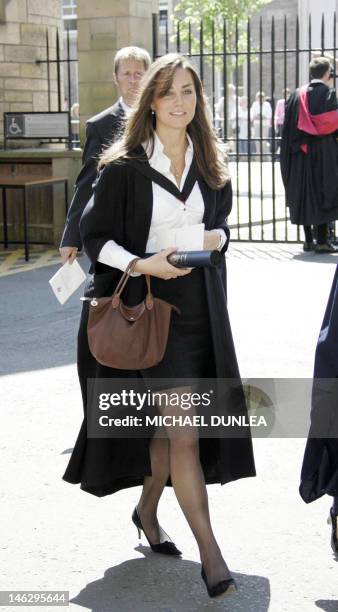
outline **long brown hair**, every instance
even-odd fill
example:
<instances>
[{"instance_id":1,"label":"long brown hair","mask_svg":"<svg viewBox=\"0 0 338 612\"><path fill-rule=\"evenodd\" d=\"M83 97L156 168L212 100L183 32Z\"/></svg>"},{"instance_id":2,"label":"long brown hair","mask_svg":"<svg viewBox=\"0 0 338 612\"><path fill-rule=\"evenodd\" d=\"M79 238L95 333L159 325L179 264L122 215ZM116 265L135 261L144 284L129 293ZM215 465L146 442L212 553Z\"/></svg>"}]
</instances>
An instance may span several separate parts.
<instances>
[{"instance_id":1,"label":"long brown hair","mask_svg":"<svg viewBox=\"0 0 338 612\"><path fill-rule=\"evenodd\" d=\"M216 189L222 188L229 179L228 171L222 146L215 133L210 119L211 115L201 81L197 72L191 63L185 58L178 54L171 53L157 59L152 65L143 78L140 92L135 106L132 113L126 122L123 136L104 151L100 158L99 167L120 159L130 157L137 147L144 142L150 142L150 152L154 151L154 143L155 120L152 114L151 105L155 96L162 97L167 93L172 85L175 72L178 68L188 69L192 76L196 92L196 108L194 117L186 128L193 142L195 159L199 173L211 188Z\"/></svg>"}]
</instances>

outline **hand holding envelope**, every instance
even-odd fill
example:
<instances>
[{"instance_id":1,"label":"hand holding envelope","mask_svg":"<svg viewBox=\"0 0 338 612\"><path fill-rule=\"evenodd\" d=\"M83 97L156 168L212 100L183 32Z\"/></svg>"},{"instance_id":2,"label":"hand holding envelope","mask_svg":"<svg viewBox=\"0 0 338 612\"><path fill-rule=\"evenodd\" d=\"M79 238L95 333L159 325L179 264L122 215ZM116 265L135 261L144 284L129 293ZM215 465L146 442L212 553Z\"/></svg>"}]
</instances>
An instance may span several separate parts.
<instances>
[{"instance_id":1,"label":"hand holding envelope","mask_svg":"<svg viewBox=\"0 0 338 612\"><path fill-rule=\"evenodd\" d=\"M54 276L48 281L56 297L61 304L64 304L70 297L86 279L86 275L76 259L71 265L68 261L54 274Z\"/></svg>"}]
</instances>

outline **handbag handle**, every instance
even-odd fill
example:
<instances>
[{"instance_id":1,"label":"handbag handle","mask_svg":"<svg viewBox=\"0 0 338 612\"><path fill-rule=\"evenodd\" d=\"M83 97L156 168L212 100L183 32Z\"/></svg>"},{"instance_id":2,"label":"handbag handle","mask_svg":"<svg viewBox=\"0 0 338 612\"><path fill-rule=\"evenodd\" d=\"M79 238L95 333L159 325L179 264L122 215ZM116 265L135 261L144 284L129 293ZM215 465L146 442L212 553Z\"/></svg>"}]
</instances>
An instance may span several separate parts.
<instances>
[{"instance_id":1,"label":"handbag handle","mask_svg":"<svg viewBox=\"0 0 338 612\"><path fill-rule=\"evenodd\" d=\"M113 308L117 308L119 306L121 294L137 262L141 258L135 258L129 263L118 284L112 296L112 304ZM145 275L146 279L147 288L146 305L149 310L153 307L153 296L151 292L150 279L150 275Z\"/></svg>"}]
</instances>

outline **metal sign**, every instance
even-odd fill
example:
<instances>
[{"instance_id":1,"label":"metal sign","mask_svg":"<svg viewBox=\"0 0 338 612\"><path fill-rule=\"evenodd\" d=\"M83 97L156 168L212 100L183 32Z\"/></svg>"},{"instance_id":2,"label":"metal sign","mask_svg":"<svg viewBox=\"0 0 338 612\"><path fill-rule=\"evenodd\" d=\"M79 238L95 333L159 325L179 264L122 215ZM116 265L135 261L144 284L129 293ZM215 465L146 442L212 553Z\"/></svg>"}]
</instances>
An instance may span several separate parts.
<instances>
[{"instance_id":1,"label":"metal sign","mask_svg":"<svg viewBox=\"0 0 338 612\"><path fill-rule=\"evenodd\" d=\"M41 113L35 112L33 113L4 113L5 133L5 138L9 139L42 138L69 138L69 112L51 112Z\"/></svg>"}]
</instances>

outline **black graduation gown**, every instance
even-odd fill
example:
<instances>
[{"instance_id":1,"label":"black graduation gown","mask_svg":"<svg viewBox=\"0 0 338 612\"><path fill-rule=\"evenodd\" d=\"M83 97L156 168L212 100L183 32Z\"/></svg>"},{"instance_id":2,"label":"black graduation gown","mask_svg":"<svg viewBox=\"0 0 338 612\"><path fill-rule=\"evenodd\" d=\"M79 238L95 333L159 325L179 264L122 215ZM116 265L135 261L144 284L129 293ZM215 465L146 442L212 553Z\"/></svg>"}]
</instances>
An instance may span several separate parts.
<instances>
[{"instance_id":1,"label":"black graduation gown","mask_svg":"<svg viewBox=\"0 0 338 612\"><path fill-rule=\"evenodd\" d=\"M121 275L120 271L97 262L98 254L107 240L113 239L129 251L140 257L144 256L151 221L153 196L152 180L159 182L159 173L151 169L148 163L139 164L126 161L105 166L95 186L95 197L87 206L81 219L80 228L85 250L92 262L94 272L87 285L86 296L111 296ZM86 329L88 307L84 311L79 332L79 355L78 368L84 403L84 420L63 479L71 483L81 483L81 489L98 496L103 496L128 487L142 485L144 476L151 475L149 448L149 438L117 439L102 439L86 438L86 377L126 377L128 373L103 367L95 361L88 348ZM255 476L255 470L250 429L246 427L241 429L241 438L200 438L200 459L206 483L224 483L244 477ZM207 376L240 379L226 304L226 272L225 260L220 267L204 270L214 354L214 371ZM205 205L204 223L207 229L222 228L227 232L226 218L231 210L232 192L230 181L222 190L212 190L201 177L197 177ZM135 277L128 281L123 299L131 306L145 297L144 277ZM240 405L240 412L247 414L244 396L237 391L233 402ZM186 180L186 185L191 179L191 173L197 170L193 164ZM167 188L171 190L173 184L168 180ZM171 486L170 477L166 485Z\"/></svg>"},{"instance_id":2,"label":"black graduation gown","mask_svg":"<svg viewBox=\"0 0 338 612\"><path fill-rule=\"evenodd\" d=\"M338 146L335 132L325 135L311 135L298 129L299 97L299 90L295 90L287 102L282 135L280 161L282 177L286 193L286 203L290 210L291 223L302 225L322 224L338 219ZM308 87L308 102L309 112L314 116L326 113L337 113L337 100L335 90L329 88L323 83L315 82ZM307 145L307 153L304 152L304 145Z\"/></svg>"},{"instance_id":3,"label":"black graduation gown","mask_svg":"<svg viewBox=\"0 0 338 612\"><path fill-rule=\"evenodd\" d=\"M328 379L328 390L332 389L329 394L325 393L323 404L314 405L312 409L312 420L316 419L324 428L328 425L332 428L333 418L337 419L338 413L337 379L338 375L338 268L337 266L316 349L314 376L314 398L317 389L317 395L320 401L318 382L322 379ZM338 496L338 439L334 437L326 438L319 438L309 437L305 450L301 473L300 494L303 500L308 504L326 494Z\"/></svg>"}]
</instances>

